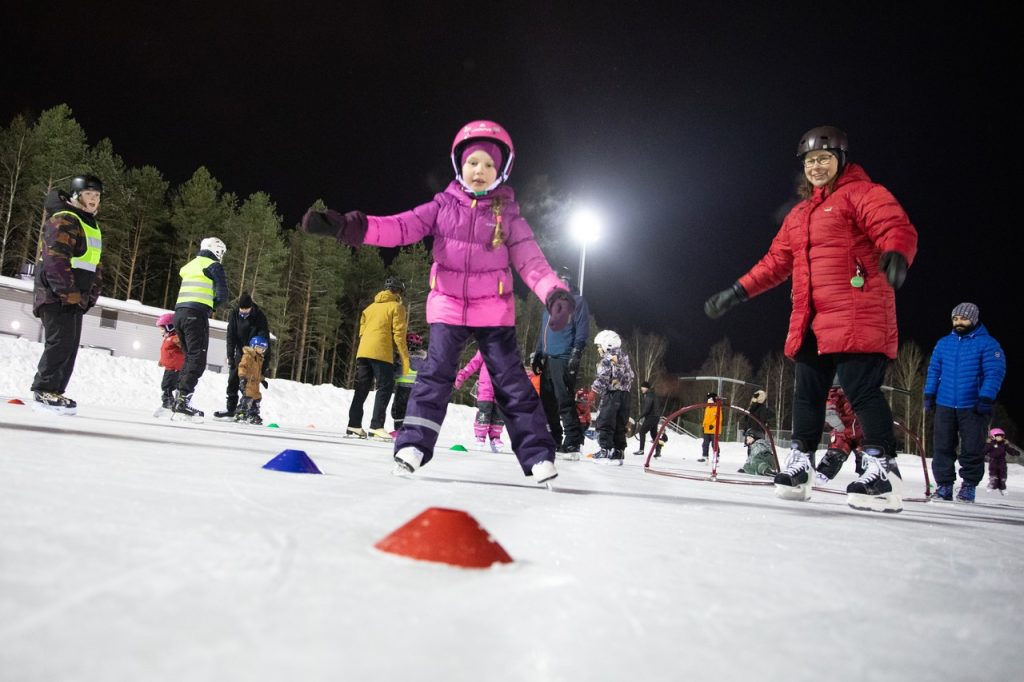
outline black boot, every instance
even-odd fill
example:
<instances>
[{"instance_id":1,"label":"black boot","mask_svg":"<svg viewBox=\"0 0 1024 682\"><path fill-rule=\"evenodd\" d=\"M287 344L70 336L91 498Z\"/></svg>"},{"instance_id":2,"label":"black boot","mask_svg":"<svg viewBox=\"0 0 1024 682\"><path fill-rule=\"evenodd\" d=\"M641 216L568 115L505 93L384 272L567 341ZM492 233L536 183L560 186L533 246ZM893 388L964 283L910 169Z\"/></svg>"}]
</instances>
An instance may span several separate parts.
<instances>
[{"instance_id":1,"label":"black boot","mask_svg":"<svg viewBox=\"0 0 1024 682\"><path fill-rule=\"evenodd\" d=\"M226 410L222 411L214 411L214 418L232 418L235 416L239 399L237 393L233 395L228 395L226 403Z\"/></svg>"}]
</instances>

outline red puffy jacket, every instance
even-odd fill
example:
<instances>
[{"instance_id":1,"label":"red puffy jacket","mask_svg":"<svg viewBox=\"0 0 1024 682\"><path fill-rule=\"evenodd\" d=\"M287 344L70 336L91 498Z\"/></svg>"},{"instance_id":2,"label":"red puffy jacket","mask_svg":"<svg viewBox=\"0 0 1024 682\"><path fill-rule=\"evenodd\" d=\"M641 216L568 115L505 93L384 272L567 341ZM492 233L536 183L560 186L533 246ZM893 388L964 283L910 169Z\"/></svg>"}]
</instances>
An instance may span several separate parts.
<instances>
[{"instance_id":1,"label":"red puffy jacket","mask_svg":"<svg viewBox=\"0 0 1024 682\"><path fill-rule=\"evenodd\" d=\"M894 291L879 268L880 254L889 251L898 251L911 264L917 252L917 232L902 207L886 188L873 182L859 165L850 163L837 181L833 192L817 187L812 197L797 204L787 215L768 252L750 271L738 280L751 298L792 278L792 311L784 352L787 357L794 358L810 325L816 336L819 353L883 353L890 358L897 357L898 335ZM858 275L864 280L859 288L850 281Z\"/></svg>"}]
</instances>

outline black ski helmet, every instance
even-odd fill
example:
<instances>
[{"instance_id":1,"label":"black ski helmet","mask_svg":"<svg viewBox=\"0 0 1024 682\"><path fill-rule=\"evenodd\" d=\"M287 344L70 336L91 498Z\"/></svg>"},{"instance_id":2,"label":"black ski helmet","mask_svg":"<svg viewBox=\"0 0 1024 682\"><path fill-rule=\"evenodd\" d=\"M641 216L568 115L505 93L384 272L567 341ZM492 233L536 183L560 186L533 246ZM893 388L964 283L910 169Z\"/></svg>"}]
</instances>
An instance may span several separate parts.
<instances>
[{"instance_id":1,"label":"black ski helmet","mask_svg":"<svg viewBox=\"0 0 1024 682\"><path fill-rule=\"evenodd\" d=\"M798 144L797 156L800 160L809 152L817 150L829 151L838 158L840 171L845 166L848 149L848 139L845 132L835 126L819 126L807 131L801 138Z\"/></svg>"},{"instance_id":2,"label":"black ski helmet","mask_svg":"<svg viewBox=\"0 0 1024 682\"><path fill-rule=\"evenodd\" d=\"M71 180L70 187L70 193L73 198L83 191L90 190L98 192L102 194L103 190L103 182L97 177L90 174L75 175Z\"/></svg>"},{"instance_id":3,"label":"black ski helmet","mask_svg":"<svg viewBox=\"0 0 1024 682\"><path fill-rule=\"evenodd\" d=\"M398 277L392 276L388 276L385 280L384 287L389 290L400 293L404 293L405 289L405 286Z\"/></svg>"}]
</instances>

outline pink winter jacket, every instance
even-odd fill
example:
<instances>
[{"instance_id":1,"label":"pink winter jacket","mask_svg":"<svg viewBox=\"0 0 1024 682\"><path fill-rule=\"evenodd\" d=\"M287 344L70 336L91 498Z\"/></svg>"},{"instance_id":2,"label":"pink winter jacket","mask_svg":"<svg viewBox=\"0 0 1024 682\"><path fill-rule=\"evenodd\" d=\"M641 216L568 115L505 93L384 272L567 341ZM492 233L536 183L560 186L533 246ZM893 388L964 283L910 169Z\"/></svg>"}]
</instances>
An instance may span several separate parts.
<instances>
[{"instance_id":1,"label":"pink winter jacket","mask_svg":"<svg viewBox=\"0 0 1024 682\"><path fill-rule=\"evenodd\" d=\"M367 216L368 228L364 244L393 247L416 243L429 236L433 237L433 264L430 275L430 290L426 305L426 322L476 327L515 326L512 268L544 303L553 290L566 288L551 267L536 242L531 228L521 215L511 187L503 184L482 198L475 198L466 193L456 180L444 192L438 193L432 201L405 212L387 217ZM492 246L498 212L505 238L501 246Z\"/></svg>"},{"instance_id":2,"label":"pink winter jacket","mask_svg":"<svg viewBox=\"0 0 1024 682\"><path fill-rule=\"evenodd\" d=\"M494 394L493 385L486 366L483 360L481 352L478 351L473 357L457 375L455 382L455 387L458 388L471 376L479 370L476 397L478 401L494 401Z\"/></svg>"}]
</instances>

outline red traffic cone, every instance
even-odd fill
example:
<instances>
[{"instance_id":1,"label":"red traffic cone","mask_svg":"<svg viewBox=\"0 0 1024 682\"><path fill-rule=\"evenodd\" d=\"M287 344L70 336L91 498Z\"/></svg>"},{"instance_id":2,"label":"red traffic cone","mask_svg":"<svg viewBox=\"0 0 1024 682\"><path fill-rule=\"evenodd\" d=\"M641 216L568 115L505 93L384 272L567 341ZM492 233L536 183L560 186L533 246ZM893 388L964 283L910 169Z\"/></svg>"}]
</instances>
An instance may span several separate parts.
<instances>
[{"instance_id":1,"label":"red traffic cone","mask_svg":"<svg viewBox=\"0 0 1024 682\"><path fill-rule=\"evenodd\" d=\"M466 568L487 568L496 563L512 563L513 559L508 554L473 517L464 511L442 508L429 508L374 545L379 550L419 560L443 563Z\"/></svg>"}]
</instances>

